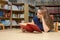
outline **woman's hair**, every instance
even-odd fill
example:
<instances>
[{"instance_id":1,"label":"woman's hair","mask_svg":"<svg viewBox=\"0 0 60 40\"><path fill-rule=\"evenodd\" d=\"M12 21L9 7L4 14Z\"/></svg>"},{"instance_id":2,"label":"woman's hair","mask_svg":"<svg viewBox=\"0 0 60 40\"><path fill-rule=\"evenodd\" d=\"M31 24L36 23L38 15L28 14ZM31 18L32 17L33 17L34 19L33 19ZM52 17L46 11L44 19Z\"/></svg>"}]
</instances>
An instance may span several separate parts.
<instances>
[{"instance_id":1,"label":"woman's hair","mask_svg":"<svg viewBox=\"0 0 60 40\"><path fill-rule=\"evenodd\" d=\"M45 7L40 7L39 9L43 11L45 12L43 13L42 14L44 19L47 26L51 29L55 28L54 27L52 17L51 19L49 12L48 14L48 9ZM44 10L45 10L46 11L44 11Z\"/></svg>"}]
</instances>

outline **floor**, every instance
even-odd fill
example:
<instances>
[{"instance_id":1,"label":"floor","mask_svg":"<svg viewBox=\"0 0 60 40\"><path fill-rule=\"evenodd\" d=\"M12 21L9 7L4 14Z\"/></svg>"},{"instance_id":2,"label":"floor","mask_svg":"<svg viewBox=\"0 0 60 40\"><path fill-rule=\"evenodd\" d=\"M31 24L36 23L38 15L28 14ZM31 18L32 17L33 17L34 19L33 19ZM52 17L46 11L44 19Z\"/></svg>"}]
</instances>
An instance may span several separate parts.
<instances>
[{"instance_id":1,"label":"floor","mask_svg":"<svg viewBox=\"0 0 60 40\"><path fill-rule=\"evenodd\" d=\"M39 33L24 33L19 29L8 29L4 30L0 30L0 40L60 40L60 31L58 32L53 32L45 33L47 32Z\"/></svg>"}]
</instances>

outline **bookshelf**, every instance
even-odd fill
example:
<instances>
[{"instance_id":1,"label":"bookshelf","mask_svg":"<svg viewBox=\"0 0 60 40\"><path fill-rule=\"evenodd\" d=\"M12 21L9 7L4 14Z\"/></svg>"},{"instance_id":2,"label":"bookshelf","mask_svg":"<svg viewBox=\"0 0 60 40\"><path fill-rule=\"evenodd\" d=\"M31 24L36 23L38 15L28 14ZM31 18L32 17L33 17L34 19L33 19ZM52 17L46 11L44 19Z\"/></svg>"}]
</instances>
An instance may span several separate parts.
<instances>
[{"instance_id":1,"label":"bookshelf","mask_svg":"<svg viewBox=\"0 0 60 40\"><path fill-rule=\"evenodd\" d=\"M11 5L8 3L11 3L5 0L0 0L0 19L1 23L5 25L6 26L11 26L11 22L10 24L11 20Z\"/></svg>"},{"instance_id":2,"label":"bookshelf","mask_svg":"<svg viewBox=\"0 0 60 40\"><path fill-rule=\"evenodd\" d=\"M35 6L29 4L26 4L26 3L12 3L13 5L15 5L15 6L19 6L18 8L19 8L19 10L12 10L13 11L13 16L15 14L19 16L17 18L12 18L17 20L20 20L20 24L21 22L31 22L29 20L31 20L33 18L33 15L35 15ZM30 18L32 18L30 19ZM19 7L20 7L20 8Z\"/></svg>"},{"instance_id":3,"label":"bookshelf","mask_svg":"<svg viewBox=\"0 0 60 40\"><path fill-rule=\"evenodd\" d=\"M17 24L22 22L20 21L23 20L24 20L24 14L23 16L24 12L24 3L12 3L13 7L12 5L12 20L15 20Z\"/></svg>"},{"instance_id":4,"label":"bookshelf","mask_svg":"<svg viewBox=\"0 0 60 40\"><path fill-rule=\"evenodd\" d=\"M14 3L10 3L7 1L0 1L0 19L3 21L1 21L5 26L10 26L11 29L13 25L14 26L18 26L18 23L22 23L23 22L28 23L26 22L31 22L33 17L35 14L35 6L30 4L24 3L16 3L12 2ZM8 24L9 25L7 25L7 24Z\"/></svg>"}]
</instances>

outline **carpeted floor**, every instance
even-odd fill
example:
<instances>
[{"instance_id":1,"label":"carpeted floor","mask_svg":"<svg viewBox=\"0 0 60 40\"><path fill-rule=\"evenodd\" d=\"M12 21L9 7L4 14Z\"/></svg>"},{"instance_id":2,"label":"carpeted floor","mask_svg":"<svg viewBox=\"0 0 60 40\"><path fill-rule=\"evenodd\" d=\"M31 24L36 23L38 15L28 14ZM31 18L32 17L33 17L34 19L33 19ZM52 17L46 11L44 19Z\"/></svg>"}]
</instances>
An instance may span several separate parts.
<instances>
[{"instance_id":1,"label":"carpeted floor","mask_svg":"<svg viewBox=\"0 0 60 40\"><path fill-rule=\"evenodd\" d=\"M58 32L53 32L45 33L47 32L39 33L24 33L20 31L22 30L18 29L8 29L4 30L0 30L0 40L60 40L60 31Z\"/></svg>"}]
</instances>

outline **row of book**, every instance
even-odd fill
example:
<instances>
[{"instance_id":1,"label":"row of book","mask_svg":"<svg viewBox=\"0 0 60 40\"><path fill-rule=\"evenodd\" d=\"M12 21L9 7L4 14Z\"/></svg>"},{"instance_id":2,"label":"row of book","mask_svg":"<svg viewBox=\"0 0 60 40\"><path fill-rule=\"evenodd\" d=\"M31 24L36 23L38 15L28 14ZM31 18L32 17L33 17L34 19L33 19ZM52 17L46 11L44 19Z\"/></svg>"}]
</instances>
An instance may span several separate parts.
<instances>
[{"instance_id":1,"label":"row of book","mask_svg":"<svg viewBox=\"0 0 60 40\"><path fill-rule=\"evenodd\" d=\"M24 10L24 6L20 6L12 5L12 10Z\"/></svg>"},{"instance_id":2,"label":"row of book","mask_svg":"<svg viewBox=\"0 0 60 40\"><path fill-rule=\"evenodd\" d=\"M24 23L26 21L22 20L20 21L22 22L17 22L16 20L12 20L12 22L9 20L0 20L0 23L4 24L6 26L10 26L10 25L14 26L18 26L19 23Z\"/></svg>"},{"instance_id":3,"label":"row of book","mask_svg":"<svg viewBox=\"0 0 60 40\"><path fill-rule=\"evenodd\" d=\"M59 2L60 0L39 0L37 1L44 2Z\"/></svg>"},{"instance_id":4,"label":"row of book","mask_svg":"<svg viewBox=\"0 0 60 40\"><path fill-rule=\"evenodd\" d=\"M35 0L17 0L17 3L27 3L28 4L36 6L35 5Z\"/></svg>"},{"instance_id":5,"label":"row of book","mask_svg":"<svg viewBox=\"0 0 60 40\"><path fill-rule=\"evenodd\" d=\"M47 7L49 13L60 13L60 7Z\"/></svg>"},{"instance_id":6,"label":"row of book","mask_svg":"<svg viewBox=\"0 0 60 40\"><path fill-rule=\"evenodd\" d=\"M14 20L13 19L11 24L11 21L9 20L1 20L1 23L5 25L6 26L10 26L12 24L12 26L14 26L18 25L16 21Z\"/></svg>"},{"instance_id":7,"label":"row of book","mask_svg":"<svg viewBox=\"0 0 60 40\"><path fill-rule=\"evenodd\" d=\"M0 11L0 17L10 18L11 14L10 12L5 12L1 10Z\"/></svg>"},{"instance_id":8,"label":"row of book","mask_svg":"<svg viewBox=\"0 0 60 40\"><path fill-rule=\"evenodd\" d=\"M24 10L24 6L20 6L12 5L12 10ZM7 9L7 10L11 10L11 6L7 4L4 5L0 4L0 8Z\"/></svg>"},{"instance_id":9,"label":"row of book","mask_svg":"<svg viewBox=\"0 0 60 40\"><path fill-rule=\"evenodd\" d=\"M12 13L12 18L24 18L24 13ZM33 17L34 15L35 17L35 13L33 13L29 12L29 16Z\"/></svg>"},{"instance_id":10,"label":"row of book","mask_svg":"<svg viewBox=\"0 0 60 40\"><path fill-rule=\"evenodd\" d=\"M60 7L45 7L47 8L49 13L60 13ZM38 7L36 7L36 10L40 8Z\"/></svg>"},{"instance_id":11,"label":"row of book","mask_svg":"<svg viewBox=\"0 0 60 40\"><path fill-rule=\"evenodd\" d=\"M17 14L13 13L12 16L12 18L24 18L24 14Z\"/></svg>"},{"instance_id":12,"label":"row of book","mask_svg":"<svg viewBox=\"0 0 60 40\"><path fill-rule=\"evenodd\" d=\"M60 0L36 0L36 4L46 4L44 5L49 4L47 5L52 4L50 5L56 4L56 5L60 4Z\"/></svg>"},{"instance_id":13,"label":"row of book","mask_svg":"<svg viewBox=\"0 0 60 40\"><path fill-rule=\"evenodd\" d=\"M10 1L8 0L1 0L4 1Z\"/></svg>"}]
</instances>

